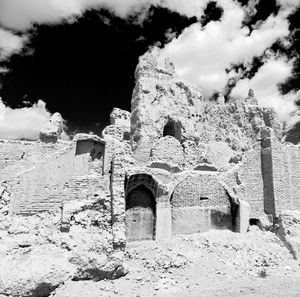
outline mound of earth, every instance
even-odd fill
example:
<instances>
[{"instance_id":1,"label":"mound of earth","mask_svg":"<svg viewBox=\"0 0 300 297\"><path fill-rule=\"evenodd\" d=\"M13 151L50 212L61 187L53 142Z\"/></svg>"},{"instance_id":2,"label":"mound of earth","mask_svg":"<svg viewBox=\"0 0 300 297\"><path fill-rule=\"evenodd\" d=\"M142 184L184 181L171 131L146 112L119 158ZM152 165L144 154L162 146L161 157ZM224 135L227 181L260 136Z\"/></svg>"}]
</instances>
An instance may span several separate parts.
<instances>
[{"instance_id":1,"label":"mound of earth","mask_svg":"<svg viewBox=\"0 0 300 297\"><path fill-rule=\"evenodd\" d=\"M227 231L212 231L185 236L177 236L167 242L160 243L148 241L128 244L126 251L126 265L130 272L124 277L113 280L103 280L98 282L88 281L68 281L53 292L51 297L79 297L84 296L88 297L105 296L179 296L227 296L266 296L278 297L286 296L293 297L300 296L300 264L293 257L285 245L274 233L267 231L262 231L256 226L251 226L248 233L244 235Z\"/></svg>"}]
</instances>

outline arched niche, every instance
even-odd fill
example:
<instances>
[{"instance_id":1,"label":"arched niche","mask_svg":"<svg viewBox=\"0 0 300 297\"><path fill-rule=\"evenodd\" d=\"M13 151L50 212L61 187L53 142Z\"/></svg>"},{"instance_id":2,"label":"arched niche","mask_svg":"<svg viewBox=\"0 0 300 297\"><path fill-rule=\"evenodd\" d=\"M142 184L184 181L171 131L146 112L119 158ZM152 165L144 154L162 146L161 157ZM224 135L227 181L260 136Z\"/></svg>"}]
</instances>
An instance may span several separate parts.
<instances>
[{"instance_id":1,"label":"arched niche","mask_svg":"<svg viewBox=\"0 0 300 297\"><path fill-rule=\"evenodd\" d=\"M156 181L155 181L151 175L143 173L138 173L140 174L135 174L125 178L125 198L131 190L142 184L149 189L152 193L154 197L156 197L157 191L158 186Z\"/></svg>"},{"instance_id":2,"label":"arched niche","mask_svg":"<svg viewBox=\"0 0 300 297\"><path fill-rule=\"evenodd\" d=\"M205 173L187 177L175 187L174 191L171 197L172 230L172 234L189 234L207 231L213 229L226 229L233 230L235 214L231 200L227 192L219 182L217 177L213 172L211 173L205 172Z\"/></svg>"},{"instance_id":3,"label":"arched niche","mask_svg":"<svg viewBox=\"0 0 300 297\"><path fill-rule=\"evenodd\" d=\"M169 119L165 125L163 129L163 137L167 136L171 136L176 138L177 140L181 142L182 134L182 127L180 123L175 121L171 119Z\"/></svg>"}]
</instances>

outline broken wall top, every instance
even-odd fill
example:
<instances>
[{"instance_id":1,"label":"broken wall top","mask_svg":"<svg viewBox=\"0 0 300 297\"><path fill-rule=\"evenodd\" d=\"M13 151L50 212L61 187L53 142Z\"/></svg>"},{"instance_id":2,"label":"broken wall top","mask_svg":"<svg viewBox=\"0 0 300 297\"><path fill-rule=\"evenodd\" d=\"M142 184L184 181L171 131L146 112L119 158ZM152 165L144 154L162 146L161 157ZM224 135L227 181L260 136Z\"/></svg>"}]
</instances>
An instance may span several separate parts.
<instances>
[{"instance_id":1,"label":"broken wall top","mask_svg":"<svg viewBox=\"0 0 300 297\"><path fill-rule=\"evenodd\" d=\"M240 102L224 103L221 99L216 102L209 101L204 99L199 88L179 78L176 74L174 66L169 60L165 60L165 67L159 67L157 60L153 55L149 54L141 57L135 73L136 81L136 85L134 89L131 104L131 128L133 149L137 148L142 139L148 139L148 146L155 146L155 142L160 138L164 136L164 128L168 122L173 121L177 127L180 127L180 137L176 137L182 145L187 145L189 141L193 145L201 143L206 145L212 141L217 141L226 142L233 151L246 151L258 144L260 130L265 127L269 127L273 129L278 139L281 138L281 126L276 113L273 108L258 107L256 99L252 90L250 90L248 96L244 102Z\"/></svg>"}]
</instances>

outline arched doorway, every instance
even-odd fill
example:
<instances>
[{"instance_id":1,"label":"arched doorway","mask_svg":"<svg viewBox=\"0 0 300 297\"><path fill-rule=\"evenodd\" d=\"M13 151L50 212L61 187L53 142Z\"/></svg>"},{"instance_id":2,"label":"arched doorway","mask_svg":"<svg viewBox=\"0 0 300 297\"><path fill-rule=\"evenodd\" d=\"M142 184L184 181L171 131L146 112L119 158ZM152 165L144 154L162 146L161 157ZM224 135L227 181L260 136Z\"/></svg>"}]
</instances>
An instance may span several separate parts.
<instances>
[{"instance_id":1,"label":"arched doorway","mask_svg":"<svg viewBox=\"0 0 300 297\"><path fill-rule=\"evenodd\" d=\"M155 236L155 222L156 214L155 203L155 199L152 193L145 185L142 184L132 189L127 195L126 198L126 212L125 216L126 234L127 241L149 240L153 240Z\"/></svg>"}]
</instances>

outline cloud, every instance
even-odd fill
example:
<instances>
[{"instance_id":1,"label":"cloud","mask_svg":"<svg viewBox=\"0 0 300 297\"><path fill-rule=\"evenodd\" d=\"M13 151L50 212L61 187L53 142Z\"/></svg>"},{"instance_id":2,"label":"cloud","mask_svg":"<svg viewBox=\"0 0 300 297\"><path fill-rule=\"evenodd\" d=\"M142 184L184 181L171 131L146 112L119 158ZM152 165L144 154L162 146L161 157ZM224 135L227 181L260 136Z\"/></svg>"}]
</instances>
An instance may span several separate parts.
<instances>
[{"instance_id":1,"label":"cloud","mask_svg":"<svg viewBox=\"0 0 300 297\"><path fill-rule=\"evenodd\" d=\"M276 0L277 3L281 8L284 11L288 14L292 13L293 12L300 7L300 3L299 0Z\"/></svg>"},{"instance_id":2,"label":"cloud","mask_svg":"<svg viewBox=\"0 0 300 297\"><path fill-rule=\"evenodd\" d=\"M39 24L53 24L62 22L64 20L70 20L83 14L86 10L94 8L107 8L111 10L121 17L125 17L134 11L140 9L143 5L148 5L148 1L144 0L62 0L13 0L1 0L0 7L0 24L9 28L22 31L30 28L32 24L36 23ZM157 3L161 1L154 0L153 2Z\"/></svg>"},{"instance_id":3,"label":"cloud","mask_svg":"<svg viewBox=\"0 0 300 297\"><path fill-rule=\"evenodd\" d=\"M251 79L245 78L238 81L231 93L231 96L238 98L244 98L250 87L254 90L256 96L259 102L259 105L267 107L274 107L279 115L279 116L282 121L288 121L290 126L295 120L295 116L291 121L291 117L297 108L295 104L295 100L300 99L300 91L296 92L291 92L285 95L281 94L278 88L278 84L282 83L288 77L292 74L294 60L288 60L285 56L278 57L272 55L265 59L265 63L259 69Z\"/></svg>"},{"instance_id":4,"label":"cloud","mask_svg":"<svg viewBox=\"0 0 300 297\"><path fill-rule=\"evenodd\" d=\"M144 0L61 0L0 0L0 24L3 28L0 27L0 61L7 59L13 54L21 50L27 39L26 32L31 28L33 24L44 24L53 25L65 22L73 22L85 12L90 9L105 8L109 9L119 16L125 18L134 12L139 11L143 8L147 7L151 4L155 5L161 2L161 0L154 0L150 1ZM18 31L19 35L15 35L9 30ZM103 21L107 23L108 20L103 17ZM144 13L144 18L147 18L147 13ZM22 32L24 36L19 36Z\"/></svg>"},{"instance_id":5,"label":"cloud","mask_svg":"<svg viewBox=\"0 0 300 297\"><path fill-rule=\"evenodd\" d=\"M186 1L178 0L164 0L158 1L160 0L156 1L152 1L153 5L156 5L167 8L180 14L184 15L188 17L192 17L196 16L199 20L201 16L202 16L203 12L207 5L210 1L208 0L196 1L198 0L184 0Z\"/></svg>"},{"instance_id":6,"label":"cloud","mask_svg":"<svg viewBox=\"0 0 300 297\"><path fill-rule=\"evenodd\" d=\"M275 107L280 114L281 119L288 119L288 114L296 110L294 100L299 94L295 92L282 96L278 90L277 84L285 81L292 73L294 59L289 60L284 56L280 57L266 56L266 52L275 42L280 41L287 48L290 44L291 33L289 29L288 16L300 6L299 0L276 0L280 8L278 15L271 15L264 21L258 23L250 28L246 26L244 21L256 14L256 6L259 0L250 0L246 6L241 6L236 0L216 0L217 4L223 8L222 20L209 22L204 28L198 22L185 29L179 37L175 38L168 32L170 41L159 53L161 58L167 56L174 60L177 71L180 76L197 84L202 88L204 95L208 96L225 88L232 79L238 83L231 94L238 97L247 95L248 88L253 87L261 104ZM0 0L0 22L7 30L0 29L0 61L8 58L13 53L20 51L26 40L26 35L21 36L15 35L8 30L16 30L20 32L26 32L34 24L54 24L74 21L88 9L107 8L111 10L120 17L125 18L134 12L141 11L141 18L147 18L147 9L150 5L154 5L167 8L189 17L195 16L200 19L209 0L69 0ZM258 71L252 79L247 79L245 70L236 71L232 66L242 64L246 70L251 69L254 57L265 57L264 64ZM278 75L272 71L281 71ZM264 88L265 83L269 88Z\"/></svg>"},{"instance_id":7,"label":"cloud","mask_svg":"<svg viewBox=\"0 0 300 297\"><path fill-rule=\"evenodd\" d=\"M10 55L19 51L22 49L24 44L26 40L25 36L22 37L15 35L9 31L0 28L0 61L3 60L7 59Z\"/></svg>"},{"instance_id":8,"label":"cloud","mask_svg":"<svg viewBox=\"0 0 300 297\"><path fill-rule=\"evenodd\" d=\"M170 57L174 62L179 76L200 86L203 92L204 96L208 97L219 91L226 89L229 83L233 81L238 82L230 95L236 98L246 98L249 88L253 88L261 105L274 107L278 113L282 121L287 121L290 126L300 117L290 115L295 114L297 107L294 102L299 98L299 92L291 92L282 96L277 85L284 82L292 75L295 59L289 59L284 55L276 56L269 51L270 47L276 42L280 41L286 47L290 46L291 38L288 17L299 5L299 1L287 0L277 0L281 7L277 15L270 15L264 22L259 22L250 28L243 22L255 13L256 0L249 2L248 6L242 6L233 0L219 0L218 4L223 8L222 18L218 21L211 21L204 27L198 23L194 23L183 31L181 35L167 43L162 50L156 49L160 58ZM247 72L252 69L254 58L262 59L263 64L251 80L247 78ZM243 65L238 71L232 66Z\"/></svg>"},{"instance_id":9,"label":"cloud","mask_svg":"<svg viewBox=\"0 0 300 297\"><path fill-rule=\"evenodd\" d=\"M286 131L291 131L295 128L298 123L299 126L300 120L300 110L295 110L297 111L294 111L285 123L286 123L285 128ZM296 94L296 96L300 97L300 92L299 90Z\"/></svg>"},{"instance_id":10,"label":"cloud","mask_svg":"<svg viewBox=\"0 0 300 297\"><path fill-rule=\"evenodd\" d=\"M223 6L224 12L221 20L208 23L204 28L198 23L193 24L182 33L178 38L173 40L165 46L160 55L166 57L170 57L175 63L179 75L184 78L197 84L203 89L204 95L209 96L225 87L228 81L235 73L227 71L234 65L251 63L254 57L259 57L275 42L279 39L289 35L288 20L280 16L276 17L272 15L264 22L251 32L248 27L242 25L245 15L244 10L237 4L231 1L221 1L227 4Z\"/></svg>"},{"instance_id":11,"label":"cloud","mask_svg":"<svg viewBox=\"0 0 300 297\"><path fill-rule=\"evenodd\" d=\"M19 139L23 138L33 140L37 140L39 137L39 132L45 125L49 120L51 116L50 112L47 111L45 102L41 100L29 107L25 107L16 109L13 109L5 105L5 103L0 99L0 138L5 139Z\"/></svg>"},{"instance_id":12,"label":"cloud","mask_svg":"<svg viewBox=\"0 0 300 297\"><path fill-rule=\"evenodd\" d=\"M30 28L34 23L41 24L53 24L62 22L64 20L69 21L83 14L86 10L90 9L105 8L109 9L119 16L125 18L134 12L139 11L143 8L152 5L164 7L177 12L188 17L197 16L200 18L209 0L184 0L186 1L178 0L62 0L1 0L0 7L0 23L4 26L13 29L22 31Z\"/></svg>"}]
</instances>

